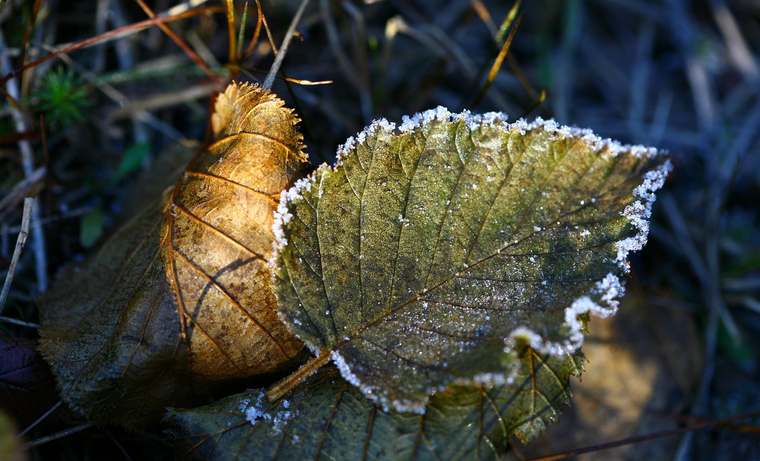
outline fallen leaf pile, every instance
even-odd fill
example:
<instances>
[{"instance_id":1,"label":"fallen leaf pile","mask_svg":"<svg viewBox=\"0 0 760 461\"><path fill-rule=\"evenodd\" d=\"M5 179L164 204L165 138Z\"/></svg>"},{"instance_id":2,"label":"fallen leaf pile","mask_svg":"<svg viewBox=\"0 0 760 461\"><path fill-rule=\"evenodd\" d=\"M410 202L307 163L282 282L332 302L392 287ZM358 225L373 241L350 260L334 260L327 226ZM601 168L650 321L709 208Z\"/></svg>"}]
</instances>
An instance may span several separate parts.
<instances>
[{"instance_id":1,"label":"fallen leaf pile","mask_svg":"<svg viewBox=\"0 0 760 461\"><path fill-rule=\"evenodd\" d=\"M440 107L405 119L398 125L379 119L340 147L335 166L324 165L304 177L307 164L295 115L273 94L256 86L232 84L218 99L211 123L217 140L194 156L174 187L118 231L83 268L68 270L42 302L42 351L51 364L66 403L93 421L139 427L162 417L179 444L205 459L496 459L506 451L514 437L525 442L538 434L570 399L569 378L580 375L583 358L579 350L589 315L610 316L617 309L630 252L644 247L655 190L661 188L671 165L657 150L600 139L588 131L560 126L549 120L507 122L501 114L453 114ZM211 403L203 396L212 383L263 375L266 386ZM304 363L303 343L315 356ZM275 383L275 372L291 372L285 379Z\"/></svg>"}]
</instances>

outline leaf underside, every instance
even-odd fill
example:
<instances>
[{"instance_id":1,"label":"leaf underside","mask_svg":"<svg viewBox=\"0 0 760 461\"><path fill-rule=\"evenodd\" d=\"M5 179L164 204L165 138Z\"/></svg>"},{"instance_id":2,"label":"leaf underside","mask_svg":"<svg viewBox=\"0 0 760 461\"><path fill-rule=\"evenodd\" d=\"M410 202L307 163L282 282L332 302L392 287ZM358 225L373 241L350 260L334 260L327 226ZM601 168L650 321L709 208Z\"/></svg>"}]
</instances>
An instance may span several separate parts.
<instances>
[{"instance_id":1,"label":"leaf underside","mask_svg":"<svg viewBox=\"0 0 760 461\"><path fill-rule=\"evenodd\" d=\"M343 380L333 368L323 370L303 384L288 399L272 404L267 403L261 390L231 396L208 406L186 410L170 410L167 418L175 437L197 457L213 461L250 459L263 460L290 459L334 460L385 460L496 459L507 450L512 435L524 442L541 432L546 424L556 418L559 408L569 401L569 378L580 374L581 356L545 357L528 348L520 361L520 367L511 384L493 387L479 386L453 386L433 396L424 415L384 411L365 398L355 387Z\"/></svg>"},{"instance_id":2,"label":"leaf underside","mask_svg":"<svg viewBox=\"0 0 760 461\"><path fill-rule=\"evenodd\" d=\"M601 304L598 282L608 275L624 272L616 244L641 232L622 212L637 199L634 192L646 173L662 167L663 158L595 145L581 134L564 134L539 126L525 128L498 121L477 123L451 117L429 120L411 130L398 130L376 123L344 147L337 167L321 167L304 183L285 194L279 211L284 240L276 258L275 282L280 311L290 328L316 352L332 351L344 377L387 408L421 411L430 394L453 382L470 382L485 373L504 373L500 356L506 341L517 328L527 328L548 342L567 343L569 333L564 310L585 294Z\"/></svg>"}]
</instances>

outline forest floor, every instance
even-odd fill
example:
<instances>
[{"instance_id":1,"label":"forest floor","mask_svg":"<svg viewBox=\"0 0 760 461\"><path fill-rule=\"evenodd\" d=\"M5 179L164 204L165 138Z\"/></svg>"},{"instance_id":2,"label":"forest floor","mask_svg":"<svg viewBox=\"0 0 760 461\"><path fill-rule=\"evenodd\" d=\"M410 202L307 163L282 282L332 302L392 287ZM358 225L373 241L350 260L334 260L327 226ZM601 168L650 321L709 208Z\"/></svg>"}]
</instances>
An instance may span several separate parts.
<instances>
[{"instance_id":1,"label":"forest floor","mask_svg":"<svg viewBox=\"0 0 760 461\"><path fill-rule=\"evenodd\" d=\"M576 399L554 427L532 444L516 447L513 456L518 459L592 446L576 459L640 459L713 460L760 459L760 418L720 423L728 417L760 411L760 65L760 3L752 0L542 0L522 2L517 32L506 60L492 79L488 75L506 38L501 27L513 3L489 0L313 0L307 9L273 88L299 114L312 163L332 162L337 145L379 116L392 120L442 104L451 110L502 111L514 118L538 116L592 129L602 136L669 150L675 169L655 206L650 244L634 258L623 313L614 320L592 323L586 375L575 386ZM263 82L274 58L271 43L280 43L301 1L260 1L271 33L246 49L256 23L255 1L249 2L240 53L230 52L224 2L194 1L191 9L167 0L151 1L142 9L139 0L101 0L86 2L0 0L0 76L6 96L0 114L0 281L13 278L0 303L0 361L24 363L23 372L5 380L0 367L0 405L30 445L30 459L147 459L171 454L158 433L148 436L85 424L63 408L46 366L34 353L39 319L35 302L63 267L83 260L126 220L145 196L156 193L143 179L166 162L176 144L207 139L211 98L231 79ZM153 15L180 15L171 22L172 37L154 24L134 26ZM639 436L617 448L600 451L602 444ZM29 232L26 244L14 259L17 236ZM706 428L664 434L698 425Z\"/></svg>"}]
</instances>

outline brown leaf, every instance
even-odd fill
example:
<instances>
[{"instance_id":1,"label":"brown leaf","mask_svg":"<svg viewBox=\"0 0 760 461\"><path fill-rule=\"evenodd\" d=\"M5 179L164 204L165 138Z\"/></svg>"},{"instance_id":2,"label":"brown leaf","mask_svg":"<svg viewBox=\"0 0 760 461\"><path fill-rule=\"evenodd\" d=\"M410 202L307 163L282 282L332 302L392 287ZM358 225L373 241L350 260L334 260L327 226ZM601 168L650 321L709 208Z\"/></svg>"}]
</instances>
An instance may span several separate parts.
<instances>
[{"instance_id":1,"label":"brown leaf","mask_svg":"<svg viewBox=\"0 0 760 461\"><path fill-rule=\"evenodd\" d=\"M175 294L182 330L190 344L193 372L214 379L245 376L274 371L301 351L302 343L293 337L276 316L276 300L270 286L270 274L267 262L271 251L273 214L280 192L299 176L308 159L302 151L302 138L296 127L297 117L271 93L254 86L232 84L218 98L212 124L218 140L193 159L175 187L164 215L163 233L167 243L163 247L166 274Z\"/></svg>"},{"instance_id":2,"label":"brown leaf","mask_svg":"<svg viewBox=\"0 0 760 461\"><path fill-rule=\"evenodd\" d=\"M255 86L233 84L218 98L213 123L218 140L195 155L173 187L115 233L84 266L66 271L41 301L41 351L50 363L67 404L92 420L136 427L159 418L165 406L187 404L212 381L271 373L286 365L303 347L277 319L267 259L271 250L273 213L280 191L296 179L307 162L296 126L298 119L276 96Z\"/></svg>"}]
</instances>

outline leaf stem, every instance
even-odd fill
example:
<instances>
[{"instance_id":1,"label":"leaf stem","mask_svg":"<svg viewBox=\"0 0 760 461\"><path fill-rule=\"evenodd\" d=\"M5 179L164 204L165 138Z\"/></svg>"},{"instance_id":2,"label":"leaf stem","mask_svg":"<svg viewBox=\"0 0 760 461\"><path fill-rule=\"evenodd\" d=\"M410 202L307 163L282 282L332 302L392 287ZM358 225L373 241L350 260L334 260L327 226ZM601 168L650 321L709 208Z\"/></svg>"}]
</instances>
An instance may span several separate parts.
<instances>
[{"instance_id":1,"label":"leaf stem","mask_svg":"<svg viewBox=\"0 0 760 461\"><path fill-rule=\"evenodd\" d=\"M293 373L272 386L267 392L267 397L270 402L275 402L292 391L299 384L329 362L331 355L331 350L325 350L317 356L312 358L305 364Z\"/></svg>"}]
</instances>

